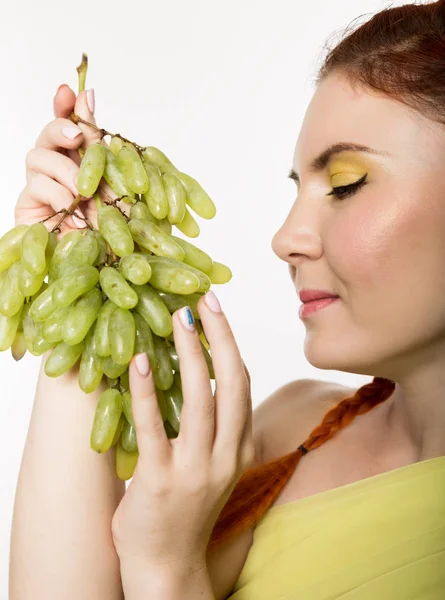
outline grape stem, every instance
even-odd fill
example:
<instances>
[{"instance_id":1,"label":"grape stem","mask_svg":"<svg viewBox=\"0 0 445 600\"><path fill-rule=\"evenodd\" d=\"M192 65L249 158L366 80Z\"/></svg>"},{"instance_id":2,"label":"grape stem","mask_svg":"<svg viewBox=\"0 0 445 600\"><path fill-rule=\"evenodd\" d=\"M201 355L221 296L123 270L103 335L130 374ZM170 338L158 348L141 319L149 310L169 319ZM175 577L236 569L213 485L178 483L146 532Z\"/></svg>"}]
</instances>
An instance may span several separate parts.
<instances>
[{"instance_id":1,"label":"grape stem","mask_svg":"<svg viewBox=\"0 0 445 600\"><path fill-rule=\"evenodd\" d=\"M125 142L132 144L138 151L140 155L146 148L145 146L142 146L133 141L126 138L119 133L114 133L110 132L103 128L98 127L96 124L90 122L83 119L79 116L72 112L69 118L76 124L80 122L81 123L93 128L100 133L102 138L108 135L112 137L117 137L121 139Z\"/></svg>"}]
</instances>

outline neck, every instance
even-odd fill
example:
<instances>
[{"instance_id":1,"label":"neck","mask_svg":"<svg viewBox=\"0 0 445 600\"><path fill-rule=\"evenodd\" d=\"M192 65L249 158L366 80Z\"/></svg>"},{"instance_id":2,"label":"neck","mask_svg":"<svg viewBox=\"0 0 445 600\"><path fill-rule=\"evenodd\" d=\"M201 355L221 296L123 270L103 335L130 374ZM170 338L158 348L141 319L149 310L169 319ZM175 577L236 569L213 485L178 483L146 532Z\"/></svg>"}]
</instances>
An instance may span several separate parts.
<instances>
[{"instance_id":1,"label":"neck","mask_svg":"<svg viewBox=\"0 0 445 600\"><path fill-rule=\"evenodd\" d=\"M438 456L445 456L445 373L441 382L438 378L430 379L428 383L414 378L396 384L394 392L387 401L386 424L388 431L388 439L394 441L398 448L405 448L407 453L412 452L413 461L425 460ZM436 382L433 386L430 381Z\"/></svg>"}]
</instances>

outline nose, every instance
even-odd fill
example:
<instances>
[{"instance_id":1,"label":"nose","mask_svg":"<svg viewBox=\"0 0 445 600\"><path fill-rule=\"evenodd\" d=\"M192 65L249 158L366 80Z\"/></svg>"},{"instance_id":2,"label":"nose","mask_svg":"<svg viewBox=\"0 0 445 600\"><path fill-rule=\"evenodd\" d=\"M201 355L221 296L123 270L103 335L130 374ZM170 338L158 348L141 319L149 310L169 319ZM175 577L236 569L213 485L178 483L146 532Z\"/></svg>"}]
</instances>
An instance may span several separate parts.
<instances>
[{"instance_id":1,"label":"nose","mask_svg":"<svg viewBox=\"0 0 445 600\"><path fill-rule=\"evenodd\" d=\"M303 261L308 258L313 260L319 258L322 252L320 238L315 229L308 221L304 222L298 219L292 217L292 211L281 227L275 234L272 240L271 246L273 251L279 258L293 266L298 268Z\"/></svg>"}]
</instances>

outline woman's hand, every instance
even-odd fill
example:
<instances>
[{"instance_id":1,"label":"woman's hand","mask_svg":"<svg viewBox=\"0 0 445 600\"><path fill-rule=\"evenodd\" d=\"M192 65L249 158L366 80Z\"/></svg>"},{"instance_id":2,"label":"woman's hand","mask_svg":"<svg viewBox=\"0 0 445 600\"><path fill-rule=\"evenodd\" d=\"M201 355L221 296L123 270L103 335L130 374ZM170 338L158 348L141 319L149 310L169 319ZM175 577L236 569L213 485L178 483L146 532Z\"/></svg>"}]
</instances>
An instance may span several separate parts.
<instances>
[{"instance_id":1,"label":"woman's hand","mask_svg":"<svg viewBox=\"0 0 445 600\"><path fill-rule=\"evenodd\" d=\"M81 159L77 150L82 144L86 147L100 140L100 133L91 127L81 123L76 125L68 118L73 111L84 120L95 123L94 117L88 106L86 91L81 92L78 97L68 85L62 85L57 91L53 101L53 111L56 118L47 124L38 137L34 148L29 151L26 157L26 186L20 194L15 209L15 224L33 224L53 215L62 209L68 209L77 195L76 182ZM97 211L93 200L82 199L77 212L88 219L97 226ZM70 216L66 218L61 227L61 237L69 230L85 227L85 222ZM61 218L61 214L45 222L46 227L51 230ZM91 97L94 111L94 91ZM77 129L79 134L71 140Z\"/></svg>"},{"instance_id":2,"label":"woman's hand","mask_svg":"<svg viewBox=\"0 0 445 600\"><path fill-rule=\"evenodd\" d=\"M212 291L198 301L198 309L206 336L210 344L215 374L216 390L213 396L207 367L196 330L187 326L187 314L178 310L173 314L174 339L181 365L181 376L184 401L180 421L180 432L177 438L169 439L166 434L156 396L152 372L144 376L144 370L148 364L146 354L137 355L130 363L130 385L139 456L133 478L113 517L112 530L115 547L120 558L154 567L163 564L205 561L207 545L218 517L242 474L254 462L254 448L252 430L252 405L250 391L250 378L225 315L218 311L219 304ZM216 311L210 309L205 299Z\"/></svg>"}]
</instances>

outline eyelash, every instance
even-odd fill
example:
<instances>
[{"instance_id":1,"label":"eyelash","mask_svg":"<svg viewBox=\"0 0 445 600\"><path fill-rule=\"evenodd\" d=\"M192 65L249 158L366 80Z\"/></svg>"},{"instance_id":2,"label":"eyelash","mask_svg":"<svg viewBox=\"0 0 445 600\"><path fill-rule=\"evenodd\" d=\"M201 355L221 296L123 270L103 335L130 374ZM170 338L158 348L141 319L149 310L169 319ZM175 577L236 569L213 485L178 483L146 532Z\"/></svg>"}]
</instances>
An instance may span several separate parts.
<instances>
[{"instance_id":1,"label":"eyelash","mask_svg":"<svg viewBox=\"0 0 445 600\"><path fill-rule=\"evenodd\" d=\"M335 187L326 195L332 195L338 199L343 199L351 196L355 194L360 188L366 184L365 180L368 174L366 174L356 182L348 185Z\"/></svg>"}]
</instances>

